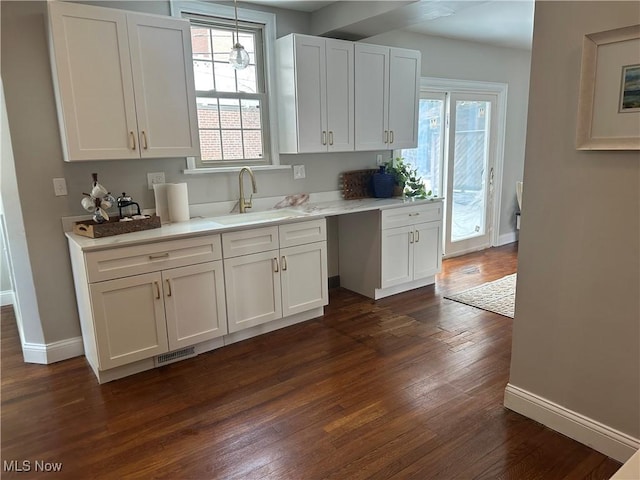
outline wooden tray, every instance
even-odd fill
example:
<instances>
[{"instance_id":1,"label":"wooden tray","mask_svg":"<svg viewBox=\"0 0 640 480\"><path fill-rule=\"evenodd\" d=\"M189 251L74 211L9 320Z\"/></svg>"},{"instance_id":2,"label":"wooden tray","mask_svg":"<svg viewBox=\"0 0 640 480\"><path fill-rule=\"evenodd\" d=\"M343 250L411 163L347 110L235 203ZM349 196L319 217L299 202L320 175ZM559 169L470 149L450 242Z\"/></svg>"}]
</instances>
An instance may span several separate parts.
<instances>
[{"instance_id":1,"label":"wooden tray","mask_svg":"<svg viewBox=\"0 0 640 480\"><path fill-rule=\"evenodd\" d=\"M373 192L371 182L371 177L373 174L378 172L378 169L368 169L364 170L360 170L344 172L341 175L341 182L344 199L353 199L373 197Z\"/></svg>"},{"instance_id":2,"label":"wooden tray","mask_svg":"<svg viewBox=\"0 0 640 480\"><path fill-rule=\"evenodd\" d=\"M118 216L110 217L109 221L101 223L97 223L91 220L76 222L73 227L73 233L92 238L98 238L152 229L161 227L161 218L153 214L150 218L135 220L124 222L120 222Z\"/></svg>"}]
</instances>

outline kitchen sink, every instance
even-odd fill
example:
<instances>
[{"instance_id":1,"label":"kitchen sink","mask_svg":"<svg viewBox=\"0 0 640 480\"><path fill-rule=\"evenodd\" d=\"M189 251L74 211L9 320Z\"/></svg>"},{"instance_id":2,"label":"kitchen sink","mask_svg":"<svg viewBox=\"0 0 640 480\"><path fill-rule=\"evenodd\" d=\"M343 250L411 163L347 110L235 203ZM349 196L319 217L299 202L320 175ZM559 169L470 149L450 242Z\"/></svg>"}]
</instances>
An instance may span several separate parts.
<instances>
[{"instance_id":1,"label":"kitchen sink","mask_svg":"<svg viewBox=\"0 0 640 480\"><path fill-rule=\"evenodd\" d=\"M301 212L295 210L283 209L277 210L269 210L260 212L256 212L237 214L232 214L224 216L212 218L211 220L216 223L223 225L237 225L257 223L267 221L274 221L301 216Z\"/></svg>"}]
</instances>

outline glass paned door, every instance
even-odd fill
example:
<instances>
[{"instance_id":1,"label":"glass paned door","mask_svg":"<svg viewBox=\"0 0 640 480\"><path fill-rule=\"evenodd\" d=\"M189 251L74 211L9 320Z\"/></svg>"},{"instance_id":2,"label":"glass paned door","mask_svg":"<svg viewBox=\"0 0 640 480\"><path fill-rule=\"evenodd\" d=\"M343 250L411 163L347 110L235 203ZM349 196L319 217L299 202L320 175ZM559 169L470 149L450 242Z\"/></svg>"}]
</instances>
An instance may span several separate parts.
<instances>
[{"instance_id":1,"label":"glass paned door","mask_svg":"<svg viewBox=\"0 0 640 480\"><path fill-rule=\"evenodd\" d=\"M492 121L493 113L497 100L496 96L492 95L453 93L450 98L449 148L447 165L446 222L445 255L451 256L488 247L491 243L491 218L493 194L492 187L494 168L494 147Z\"/></svg>"}]
</instances>

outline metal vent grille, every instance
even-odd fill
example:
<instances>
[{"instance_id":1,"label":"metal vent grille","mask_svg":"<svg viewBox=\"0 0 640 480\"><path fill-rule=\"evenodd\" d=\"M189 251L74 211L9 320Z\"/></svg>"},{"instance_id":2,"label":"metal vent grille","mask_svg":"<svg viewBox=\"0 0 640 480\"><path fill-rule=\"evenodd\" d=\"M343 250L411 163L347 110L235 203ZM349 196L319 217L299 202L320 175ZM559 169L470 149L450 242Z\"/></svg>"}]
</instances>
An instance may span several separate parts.
<instances>
[{"instance_id":1,"label":"metal vent grille","mask_svg":"<svg viewBox=\"0 0 640 480\"><path fill-rule=\"evenodd\" d=\"M155 357L155 367L168 364L176 362L186 358L193 357L197 355L195 351L195 347L192 346L179 350L159 355Z\"/></svg>"}]
</instances>

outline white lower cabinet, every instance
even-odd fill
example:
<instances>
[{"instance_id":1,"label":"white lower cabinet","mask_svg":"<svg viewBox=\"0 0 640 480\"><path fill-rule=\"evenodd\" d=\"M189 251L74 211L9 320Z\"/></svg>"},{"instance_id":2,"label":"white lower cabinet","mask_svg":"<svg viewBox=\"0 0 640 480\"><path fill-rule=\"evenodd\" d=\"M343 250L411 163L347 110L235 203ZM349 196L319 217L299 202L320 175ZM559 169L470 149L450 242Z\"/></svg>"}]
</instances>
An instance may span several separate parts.
<instances>
[{"instance_id":1,"label":"white lower cabinet","mask_svg":"<svg viewBox=\"0 0 640 480\"><path fill-rule=\"evenodd\" d=\"M411 204L402 207L379 211L358 213L341 216L339 220L340 237L340 278L341 286L369 297L376 299L434 283L435 275L441 270L442 248L442 202Z\"/></svg>"},{"instance_id":2,"label":"white lower cabinet","mask_svg":"<svg viewBox=\"0 0 640 480\"><path fill-rule=\"evenodd\" d=\"M231 333L327 305L328 300L326 234L325 219L223 234L224 263L229 331ZM275 245L282 248L260 251ZM225 258L240 251L245 254ZM258 253L248 253L257 249ZM257 241L262 239L270 241Z\"/></svg>"}]
</instances>

